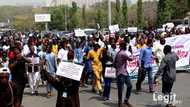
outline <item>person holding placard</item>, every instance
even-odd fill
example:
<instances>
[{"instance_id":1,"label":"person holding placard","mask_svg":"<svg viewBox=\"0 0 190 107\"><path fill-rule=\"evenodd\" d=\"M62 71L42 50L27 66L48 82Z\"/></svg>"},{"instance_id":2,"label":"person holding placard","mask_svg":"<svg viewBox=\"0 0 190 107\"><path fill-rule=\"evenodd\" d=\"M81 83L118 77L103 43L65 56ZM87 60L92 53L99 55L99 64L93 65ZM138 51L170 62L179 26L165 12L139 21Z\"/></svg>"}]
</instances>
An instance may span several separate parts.
<instances>
[{"instance_id":1,"label":"person holding placard","mask_svg":"<svg viewBox=\"0 0 190 107\"><path fill-rule=\"evenodd\" d=\"M56 107L80 107L79 90L79 86L80 82L78 81L63 77L64 76L57 76L55 77L53 76L49 73L44 70L43 69L41 73L47 81L56 89L58 94L57 95L57 100ZM68 60L69 62L73 62L74 56L74 52L71 50L69 50L68 55L67 54Z\"/></svg>"}]
</instances>

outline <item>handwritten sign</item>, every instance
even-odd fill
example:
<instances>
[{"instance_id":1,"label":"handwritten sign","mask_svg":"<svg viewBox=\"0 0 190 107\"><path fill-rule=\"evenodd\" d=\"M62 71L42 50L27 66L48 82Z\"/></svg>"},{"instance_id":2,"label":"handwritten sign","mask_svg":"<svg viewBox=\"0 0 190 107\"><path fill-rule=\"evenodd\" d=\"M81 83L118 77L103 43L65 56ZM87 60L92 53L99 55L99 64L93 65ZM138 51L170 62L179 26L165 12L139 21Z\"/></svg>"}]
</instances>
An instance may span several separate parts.
<instances>
[{"instance_id":1,"label":"handwritten sign","mask_svg":"<svg viewBox=\"0 0 190 107\"><path fill-rule=\"evenodd\" d=\"M61 62L58 66L58 68L56 74L57 75L65 77L73 80L80 81L83 69L83 66L75 64L71 62Z\"/></svg>"}]
</instances>

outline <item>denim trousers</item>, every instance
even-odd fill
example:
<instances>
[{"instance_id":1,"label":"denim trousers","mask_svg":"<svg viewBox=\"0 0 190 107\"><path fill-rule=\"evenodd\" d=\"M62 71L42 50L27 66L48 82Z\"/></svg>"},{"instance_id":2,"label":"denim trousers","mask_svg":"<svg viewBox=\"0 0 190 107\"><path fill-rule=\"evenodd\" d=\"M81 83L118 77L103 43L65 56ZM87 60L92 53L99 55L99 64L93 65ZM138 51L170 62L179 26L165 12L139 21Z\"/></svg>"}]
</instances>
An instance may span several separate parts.
<instances>
[{"instance_id":1,"label":"denim trousers","mask_svg":"<svg viewBox=\"0 0 190 107\"><path fill-rule=\"evenodd\" d=\"M132 87L130 76L126 75L128 76L121 74L117 76L117 80L118 92L118 103L121 104L122 104L122 98L124 86L125 83L127 85L127 89L126 94L124 101L125 102L127 103L131 95Z\"/></svg>"},{"instance_id":2,"label":"denim trousers","mask_svg":"<svg viewBox=\"0 0 190 107\"><path fill-rule=\"evenodd\" d=\"M110 97L111 83L112 79L110 78L104 78L104 86L103 97L110 98Z\"/></svg>"},{"instance_id":3,"label":"denim trousers","mask_svg":"<svg viewBox=\"0 0 190 107\"><path fill-rule=\"evenodd\" d=\"M47 81L47 93L51 93L53 90L53 86L49 83Z\"/></svg>"},{"instance_id":4,"label":"denim trousers","mask_svg":"<svg viewBox=\"0 0 190 107\"><path fill-rule=\"evenodd\" d=\"M152 67L149 67L145 68L141 68L138 72L138 78L136 86L137 86L137 90L141 90L141 85L144 80L146 76L146 73L148 73L148 78L149 90L152 91L153 89L153 79L152 74L153 76L152 71Z\"/></svg>"}]
</instances>

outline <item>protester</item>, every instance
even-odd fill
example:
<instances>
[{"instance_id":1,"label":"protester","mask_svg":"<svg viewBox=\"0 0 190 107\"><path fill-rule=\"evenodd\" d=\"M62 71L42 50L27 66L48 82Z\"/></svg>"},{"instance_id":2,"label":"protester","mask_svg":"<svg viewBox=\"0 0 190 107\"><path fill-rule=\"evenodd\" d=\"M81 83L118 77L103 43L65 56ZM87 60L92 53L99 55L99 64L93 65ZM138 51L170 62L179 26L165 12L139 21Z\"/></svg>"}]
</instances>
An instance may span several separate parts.
<instances>
[{"instance_id":1,"label":"protester","mask_svg":"<svg viewBox=\"0 0 190 107\"><path fill-rule=\"evenodd\" d=\"M47 67L47 69L46 69L49 74L50 75L54 77L57 69L56 59L54 54L51 52L52 48L51 44L49 47L48 45L47 52L45 58L45 63ZM48 81L47 84L47 94L48 96L52 96L53 87L52 86Z\"/></svg>"},{"instance_id":2,"label":"protester","mask_svg":"<svg viewBox=\"0 0 190 107\"><path fill-rule=\"evenodd\" d=\"M60 45L60 49L58 53L58 59L59 61L57 62L66 61L67 61L67 58L68 50L66 42L62 42Z\"/></svg>"},{"instance_id":3,"label":"protester","mask_svg":"<svg viewBox=\"0 0 190 107\"><path fill-rule=\"evenodd\" d=\"M28 81L26 69L25 64L27 63L31 63L31 60L28 59L22 56L20 50L17 48L16 47L14 51L15 55L15 59L13 63L9 64L9 67L11 71L12 76L12 80L15 84L17 89L18 90L16 95L18 98L18 107L20 107L22 103L23 95L25 86Z\"/></svg>"},{"instance_id":4,"label":"protester","mask_svg":"<svg viewBox=\"0 0 190 107\"><path fill-rule=\"evenodd\" d=\"M102 89L101 81L102 75L102 64L100 60L100 59L102 56L102 50L98 44L94 44L93 49L94 50L91 50L88 54L87 58L91 60L92 60L92 66L94 77L94 82L96 83L93 83L92 90L98 92L96 93L102 94L103 90Z\"/></svg>"},{"instance_id":5,"label":"protester","mask_svg":"<svg viewBox=\"0 0 190 107\"><path fill-rule=\"evenodd\" d=\"M164 57L163 48L164 50L165 42L166 42L164 38L160 38L160 44L156 44L153 48L153 52L154 52L157 65L159 66L163 57Z\"/></svg>"},{"instance_id":6,"label":"protester","mask_svg":"<svg viewBox=\"0 0 190 107\"><path fill-rule=\"evenodd\" d=\"M147 42L147 47L146 47L142 49L141 48L139 62L139 67L141 70L138 74L138 79L136 84L136 88L137 92L141 91L141 85L144 80L146 76L146 73L148 73L148 78L149 88L149 92L152 93L153 91L153 82L152 75L153 77L152 72L152 66L153 56L152 47L153 43L152 39L148 39Z\"/></svg>"},{"instance_id":7,"label":"protester","mask_svg":"<svg viewBox=\"0 0 190 107\"><path fill-rule=\"evenodd\" d=\"M30 46L29 49L30 49L30 53L27 55L25 56L30 59L31 59L32 63L30 64L28 64L27 69L28 67L27 71L28 69L28 77L29 83L31 90L31 94L34 95L34 94L38 95L38 90L40 78L40 74L39 72L40 68L39 68L40 66L39 65L40 61L40 57L36 54L34 53L35 49L34 51L34 46Z\"/></svg>"},{"instance_id":8,"label":"protester","mask_svg":"<svg viewBox=\"0 0 190 107\"><path fill-rule=\"evenodd\" d=\"M132 61L132 57L131 59L126 53L126 43L122 42L120 44L120 50L116 55L114 61L114 63L113 64L116 69L117 73L117 79L118 95L118 107L122 107L122 102L123 102L122 98L123 94L124 84L128 85L127 86L127 90L126 95L124 100L124 104L128 106L128 107L132 107L132 106L129 102L129 97L130 99L132 89L132 85L131 82L130 77L127 70L127 61Z\"/></svg>"},{"instance_id":9,"label":"protester","mask_svg":"<svg viewBox=\"0 0 190 107\"><path fill-rule=\"evenodd\" d=\"M85 86L85 83L88 84L88 80L90 75L92 76L92 61L91 60L87 58L87 56L90 50L92 50L92 43L88 43L84 48L84 58L83 56L84 69L82 74L80 86L83 87Z\"/></svg>"},{"instance_id":10,"label":"protester","mask_svg":"<svg viewBox=\"0 0 190 107\"><path fill-rule=\"evenodd\" d=\"M42 76L43 74L46 80L47 79L48 82L51 83L52 87L53 85L55 89L56 89L58 94L57 95L57 100L56 107L80 107L79 90L79 82L74 80L73 80L63 77L60 76L56 78L57 77L54 77L49 73L44 70L42 72ZM73 51L69 51L68 54L68 60L69 62L73 62L74 58L74 53Z\"/></svg>"},{"instance_id":11,"label":"protester","mask_svg":"<svg viewBox=\"0 0 190 107\"><path fill-rule=\"evenodd\" d=\"M3 107L20 107L18 102L17 93L17 88L15 84L9 81L9 77L10 71L6 68L2 67L4 68L0 68L0 88L1 86L0 91L0 106Z\"/></svg>"},{"instance_id":12,"label":"protester","mask_svg":"<svg viewBox=\"0 0 190 107\"><path fill-rule=\"evenodd\" d=\"M176 61L180 58L175 54L177 53L171 52L171 46L167 45L164 48L164 52L165 56L162 60L157 73L156 74L154 78L155 83L157 79L161 74L162 76L162 90L163 94L168 95L170 95L172 91L172 89L174 82L176 79ZM169 105L173 105L170 103L172 103L170 97L169 97L168 107L169 107Z\"/></svg>"}]
</instances>

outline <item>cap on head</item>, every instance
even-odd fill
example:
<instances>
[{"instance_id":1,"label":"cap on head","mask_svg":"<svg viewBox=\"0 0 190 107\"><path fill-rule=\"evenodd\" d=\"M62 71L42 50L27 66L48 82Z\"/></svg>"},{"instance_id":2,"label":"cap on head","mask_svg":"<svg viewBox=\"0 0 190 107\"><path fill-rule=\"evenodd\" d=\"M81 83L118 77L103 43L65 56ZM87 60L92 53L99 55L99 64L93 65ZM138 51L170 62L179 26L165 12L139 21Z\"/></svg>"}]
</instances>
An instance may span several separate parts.
<instances>
[{"instance_id":1,"label":"cap on head","mask_svg":"<svg viewBox=\"0 0 190 107\"><path fill-rule=\"evenodd\" d=\"M0 68L0 74L5 73L10 74L10 70L8 68L4 67L2 68Z\"/></svg>"}]
</instances>

